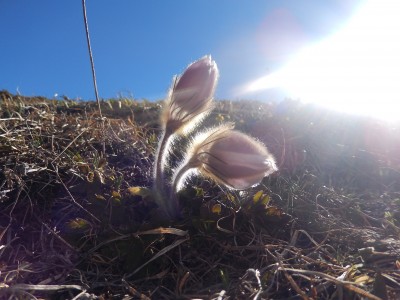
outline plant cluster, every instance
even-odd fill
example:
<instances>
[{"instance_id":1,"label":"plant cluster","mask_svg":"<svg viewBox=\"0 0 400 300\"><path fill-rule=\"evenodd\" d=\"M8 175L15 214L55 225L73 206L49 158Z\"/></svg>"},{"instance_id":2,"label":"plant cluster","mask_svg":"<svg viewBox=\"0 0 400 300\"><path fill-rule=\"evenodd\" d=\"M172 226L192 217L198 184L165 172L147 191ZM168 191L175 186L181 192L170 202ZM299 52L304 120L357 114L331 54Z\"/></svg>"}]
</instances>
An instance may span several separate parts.
<instances>
[{"instance_id":1,"label":"plant cluster","mask_svg":"<svg viewBox=\"0 0 400 300\"><path fill-rule=\"evenodd\" d=\"M185 158L175 170L170 181L166 181L165 174L171 146L178 135L186 136L196 128L213 107L213 96L217 83L219 74L217 66L209 55L204 57L190 64L181 76L175 78L164 105L161 116L162 133L157 150L154 171L154 190L158 205L172 218L179 213L178 203L176 197L176 192L180 190L189 174L197 173L229 188L243 190L259 183L264 178L277 170L275 160L264 145L246 134L233 130L233 123L226 123L213 128L209 128L195 135L185 152Z\"/></svg>"}]
</instances>

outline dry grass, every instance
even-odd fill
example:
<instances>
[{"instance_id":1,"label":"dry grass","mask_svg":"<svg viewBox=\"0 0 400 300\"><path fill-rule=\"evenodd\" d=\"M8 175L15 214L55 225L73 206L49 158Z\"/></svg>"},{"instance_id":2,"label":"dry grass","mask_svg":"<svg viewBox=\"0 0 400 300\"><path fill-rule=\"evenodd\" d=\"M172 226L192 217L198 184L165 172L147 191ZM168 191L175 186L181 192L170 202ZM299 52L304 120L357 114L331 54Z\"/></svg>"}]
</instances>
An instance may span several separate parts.
<instances>
[{"instance_id":1,"label":"dry grass","mask_svg":"<svg viewBox=\"0 0 400 300\"><path fill-rule=\"evenodd\" d=\"M278 107L254 102L219 102L214 113L209 117L210 121L235 121L238 128L255 136L266 143L277 158L281 169L280 173L265 180L262 185L241 193L224 190L210 182L194 178L180 196L182 215L178 221L168 221L159 212L146 187L150 187L153 156L157 141L159 104L124 100L112 100L101 103L104 119L99 119L93 102L56 101L11 95L3 90L0 99L0 299L9 299L300 299L398 299L400 295L400 184L399 129L388 129L374 120L338 115L287 101Z\"/></svg>"}]
</instances>

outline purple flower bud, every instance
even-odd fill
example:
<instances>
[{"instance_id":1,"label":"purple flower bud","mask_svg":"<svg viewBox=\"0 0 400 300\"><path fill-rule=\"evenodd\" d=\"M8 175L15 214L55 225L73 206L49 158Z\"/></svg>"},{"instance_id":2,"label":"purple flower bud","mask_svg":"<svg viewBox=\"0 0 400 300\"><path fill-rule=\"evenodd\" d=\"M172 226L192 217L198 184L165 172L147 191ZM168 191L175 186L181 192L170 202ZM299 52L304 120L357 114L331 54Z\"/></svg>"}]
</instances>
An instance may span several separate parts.
<instances>
[{"instance_id":1,"label":"purple flower bud","mask_svg":"<svg viewBox=\"0 0 400 300\"><path fill-rule=\"evenodd\" d=\"M216 63L211 58L211 56L204 56L204 57L190 64L182 75L176 78L168 96L163 113L162 119L165 130L171 133L178 131L187 131L194 127L205 115L210 110L213 96L217 83L219 73Z\"/></svg>"},{"instance_id":2,"label":"purple flower bud","mask_svg":"<svg viewBox=\"0 0 400 300\"><path fill-rule=\"evenodd\" d=\"M210 130L197 136L189 149L187 157L174 179L174 185L179 189L186 172L194 168L201 174L212 179L218 183L223 184L233 189L245 189L257 184L265 177L278 170L273 157L263 144L243 133L233 130L231 125L225 125Z\"/></svg>"}]
</instances>

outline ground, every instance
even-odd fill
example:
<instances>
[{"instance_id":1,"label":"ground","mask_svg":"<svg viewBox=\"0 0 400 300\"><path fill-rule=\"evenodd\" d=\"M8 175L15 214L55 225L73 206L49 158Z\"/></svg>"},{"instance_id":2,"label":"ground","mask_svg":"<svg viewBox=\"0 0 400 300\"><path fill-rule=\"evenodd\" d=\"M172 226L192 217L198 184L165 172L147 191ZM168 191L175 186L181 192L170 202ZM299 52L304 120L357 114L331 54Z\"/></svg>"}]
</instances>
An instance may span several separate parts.
<instances>
[{"instance_id":1,"label":"ground","mask_svg":"<svg viewBox=\"0 0 400 300\"><path fill-rule=\"evenodd\" d=\"M276 157L280 171L265 179L261 184L246 191L231 191L198 177L193 177L179 195L181 214L174 221L166 217L155 204L152 194L152 166L159 133L158 118L160 103L122 99L101 101L102 119L95 102L81 102L14 95L2 90L0 100L0 299L11 299L379 299L400 299L400 128L371 118L345 115L289 100L276 104L251 101L219 101L204 124L234 121L237 129L255 137L264 143ZM185 143L183 139L175 143L171 168L181 159Z\"/></svg>"}]
</instances>

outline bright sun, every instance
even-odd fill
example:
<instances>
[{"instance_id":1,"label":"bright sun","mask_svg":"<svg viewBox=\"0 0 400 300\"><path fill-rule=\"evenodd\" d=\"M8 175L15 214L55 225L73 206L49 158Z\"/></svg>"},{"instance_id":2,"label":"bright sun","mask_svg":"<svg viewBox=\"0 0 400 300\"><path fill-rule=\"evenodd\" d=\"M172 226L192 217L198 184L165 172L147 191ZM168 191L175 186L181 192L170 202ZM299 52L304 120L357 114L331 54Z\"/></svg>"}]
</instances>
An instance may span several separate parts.
<instances>
[{"instance_id":1,"label":"bright sun","mask_svg":"<svg viewBox=\"0 0 400 300\"><path fill-rule=\"evenodd\" d=\"M329 38L309 47L305 48L299 53L280 70L251 82L247 87L248 92L278 87L283 88L290 97L299 98L305 101L317 103L330 108L351 113L370 115L388 120L400 120L400 2L387 0L370 0L360 8L358 12L342 30Z\"/></svg>"}]
</instances>

